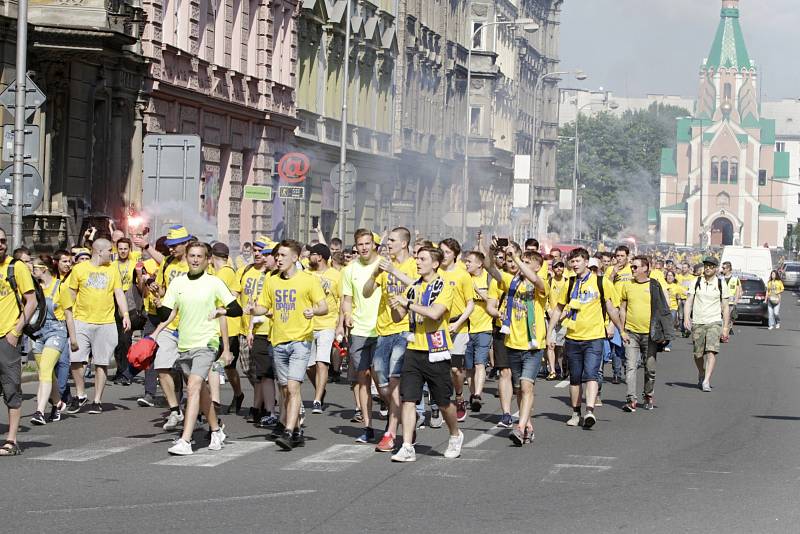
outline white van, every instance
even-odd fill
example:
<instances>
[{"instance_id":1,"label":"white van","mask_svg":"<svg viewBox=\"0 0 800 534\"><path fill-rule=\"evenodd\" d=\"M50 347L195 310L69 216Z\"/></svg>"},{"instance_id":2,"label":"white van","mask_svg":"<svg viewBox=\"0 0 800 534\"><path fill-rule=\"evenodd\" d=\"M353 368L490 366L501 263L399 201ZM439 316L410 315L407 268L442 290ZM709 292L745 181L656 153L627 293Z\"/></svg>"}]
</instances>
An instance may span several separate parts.
<instances>
[{"instance_id":1,"label":"white van","mask_svg":"<svg viewBox=\"0 0 800 534\"><path fill-rule=\"evenodd\" d=\"M738 246L726 246L723 251L721 263L728 261L731 263L733 271L753 274L758 276L766 283L773 268L770 248L760 247L755 248Z\"/></svg>"}]
</instances>

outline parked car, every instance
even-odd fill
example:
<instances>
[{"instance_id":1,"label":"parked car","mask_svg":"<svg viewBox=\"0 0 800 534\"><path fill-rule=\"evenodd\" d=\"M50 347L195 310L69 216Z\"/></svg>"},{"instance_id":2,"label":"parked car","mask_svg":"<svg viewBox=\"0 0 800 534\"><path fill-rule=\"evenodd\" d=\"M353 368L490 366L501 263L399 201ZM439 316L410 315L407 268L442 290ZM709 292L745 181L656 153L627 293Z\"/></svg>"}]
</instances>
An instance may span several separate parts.
<instances>
[{"instance_id":1,"label":"parked car","mask_svg":"<svg viewBox=\"0 0 800 534\"><path fill-rule=\"evenodd\" d=\"M785 288L790 289L788 288L796 289L800 284L800 262L785 262L780 269L780 275Z\"/></svg>"},{"instance_id":2,"label":"parked car","mask_svg":"<svg viewBox=\"0 0 800 534\"><path fill-rule=\"evenodd\" d=\"M758 275L745 273L741 273L736 275L738 276L742 286L742 295L736 307L737 316L737 321L748 321L759 322L765 326L768 324L768 317L766 293L766 286L763 280Z\"/></svg>"}]
</instances>

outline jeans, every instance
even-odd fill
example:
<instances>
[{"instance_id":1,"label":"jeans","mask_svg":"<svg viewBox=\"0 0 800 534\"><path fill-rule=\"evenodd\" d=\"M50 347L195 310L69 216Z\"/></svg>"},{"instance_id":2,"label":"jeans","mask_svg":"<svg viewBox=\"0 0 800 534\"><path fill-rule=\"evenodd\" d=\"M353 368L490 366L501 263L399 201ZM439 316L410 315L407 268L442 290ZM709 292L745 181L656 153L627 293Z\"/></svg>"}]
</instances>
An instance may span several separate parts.
<instances>
[{"instance_id":1,"label":"jeans","mask_svg":"<svg viewBox=\"0 0 800 534\"><path fill-rule=\"evenodd\" d=\"M649 333L637 333L628 331L630 342L626 348L627 364L626 380L627 386L627 399L637 399L636 390L637 366L639 358L644 354L644 387L643 391L645 396L652 396L654 387L656 367L657 347L656 343L652 342L649 337Z\"/></svg>"},{"instance_id":2,"label":"jeans","mask_svg":"<svg viewBox=\"0 0 800 534\"><path fill-rule=\"evenodd\" d=\"M68 382L70 375L70 351L69 340L66 339L62 348L60 356L55 368L55 373L57 385L61 400L64 402L68 402L72 396Z\"/></svg>"},{"instance_id":3,"label":"jeans","mask_svg":"<svg viewBox=\"0 0 800 534\"><path fill-rule=\"evenodd\" d=\"M604 339L586 340L574 340L567 338L565 342L565 351L569 365L570 373L570 385L580 385L583 383L592 381L597 382L603 357L603 345Z\"/></svg>"},{"instance_id":4,"label":"jeans","mask_svg":"<svg viewBox=\"0 0 800 534\"><path fill-rule=\"evenodd\" d=\"M466 369L472 369L477 365L487 365L489 354L492 343L492 332L481 332L479 333L471 333L469 336L469 341L466 348L465 359Z\"/></svg>"},{"instance_id":5,"label":"jeans","mask_svg":"<svg viewBox=\"0 0 800 534\"><path fill-rule=\"evenodd\" d=\"M624 373L625 351L625 346L612 345L612 364L613 376L616 378L621 379Z\"/></svg>"},{"instance_id":6,"label":"jeans","mask_svg":"<svg viewBox=\"0 0 800 534\"><path fill-rule=\"evenodd\" d=\"M774 305L768 302L768 321L769 327L774 327L780 324L780 302Z\"/></svg>"},{"instance_id":7,"label":"jeans","mask_svg":"<svg viewBox=\"0 0 800 534\"><path fill-rule=\"evenodd\" d=\"M406 332L403 332L385 336L378 336L376 344L372 364L377 382L377 386L383 388L388 386L390 378L399 378L402 373L403 363L408 341Z\"/></svg>"},{"instance_id":8,"label":"jeans","mask_svg":"<svg viewBox=\"0 0 800 534\"><path fill-rule=\"evenodd\" d=\"M512 385L514 389L519 389L521 385L521 381L527 381L535 384L540 368L544 350L521 350L509 348L508 353L511 366L512 376Z\"/></svg>"},{"instance_id":9,"label":"jeans","mask_svg":"<svg viewBox=\"0 0 800 534\"><path fill-rule=\"evenodd\" d=\"M130 380L133 378L129 369L129 364L127 358L127 354L132 342L132 330L124 331L121 318L116 317L116 321L118 341L117 345L114 351L114 356L117 367L116 376Z\"/></svg>"},{"instance_id":10,"label":"jeans","mask_svg":"<svg viewBox=\"0 0 800 534\"><path fill-rule=\"evenodd\" d=\"M302 383L305 377L306 371L311 355L311 341L292 341L273 346L273 351L275 371L278 381L281 386L287 385L289 380Z\"/></svg>"},{"instance_id":11,"label":"jeans","mask_svg":"<svg viewBox=\"0 0 800 534\"><path fill-rule=\"evenodd\" d=\"M158 373L152 365L145 370L145 377L144 384L145 394L149 394L154 397L156 396L157 382ZM156 315L148 315L148 319L143 329L143 336L149 336L154 332L160 321ZM140 371L135 369L128 364L127 371L125 375L127 378L131 379L137 375Z\"/></svg>"}]
</instances>

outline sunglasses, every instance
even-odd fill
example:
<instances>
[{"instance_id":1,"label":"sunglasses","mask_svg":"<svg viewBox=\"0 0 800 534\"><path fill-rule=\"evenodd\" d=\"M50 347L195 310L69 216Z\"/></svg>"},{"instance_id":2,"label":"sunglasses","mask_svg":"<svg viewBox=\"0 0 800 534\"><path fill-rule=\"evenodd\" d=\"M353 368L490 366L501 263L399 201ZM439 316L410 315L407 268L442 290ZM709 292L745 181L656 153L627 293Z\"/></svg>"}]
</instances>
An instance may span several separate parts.
<instances>
[{"instance_id":1,"label":"sunglasses","mask_svg":"<svg viewBox=\"0 0 800 534\"><path fill-rule=\"evenodd\" d=\"M0 238L0 244L5 244L7 243L7 239L5 238Z\"/></svg>"},{"instance_id":2,"label":"sunglasses","mask_svg":"<svg viewBox=\"0 0 800 534\"><path fill-rule=\"evenodd\" d=\"M634 271L639 269L639 266L635 265L631 265L631 270L635 270Z\"/></svg>"}]
</instances>

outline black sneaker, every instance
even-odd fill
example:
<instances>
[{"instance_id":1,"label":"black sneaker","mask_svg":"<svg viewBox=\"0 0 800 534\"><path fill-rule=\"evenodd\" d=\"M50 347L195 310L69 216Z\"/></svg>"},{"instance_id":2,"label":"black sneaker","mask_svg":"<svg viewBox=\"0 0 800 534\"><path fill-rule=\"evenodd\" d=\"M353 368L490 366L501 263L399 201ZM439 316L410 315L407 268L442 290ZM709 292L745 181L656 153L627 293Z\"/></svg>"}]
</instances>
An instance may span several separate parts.
<instances>
[{"instance_id":1,"label":"black sneaker","mask_svg":"<svg viewBox=\"0 0 800 534\"><path fill-rule=\"evenodd\" d=\"M137 399L137 404L142 407L155 407L155 400L151 394L147 393L144 396Z\"/></svg>"},{"instance_id":2,"label":"black sneaker","mask_svg":"<svg viewBox=\"0 0 800 534\"><path fill-rule=\"evenodd\" d=\"M292 432L291 441L293 447L303 447L305 444L305 440L303 430Z\"/></svg>"},{"instance_id":3,"label":"black sneaker","mask_svg":"<svg viewBox=\"0 0 800 534\"><path fill-rule=\"evenodd\" d=\"M47 422L45 418L43 413L39 411L36 411L33 415L30 421L32 425L42 426L46 424Z\"/></svg>"},{"instance_id":4,"label":"black sneaker","mask_svg":"<svg viewBox=\"0 0 800 534\"><path fill-rule=\"evenodd\" d=\"M240 410L245 397L243 393L233 397L227 409L227 414L234 414L238 415L239 410Z\"/></svg>"},{"instance_id":5,"label":"black sneaker","mask_svg":"<svg viewBox=\"0 0 800 534\"><path fill-rule=\"evenodd\" d=\"M280 436L284 433L286 429L284 424L282 422L278 421L275 425L271 434L271 437L276 438Z\"/></svg>"},{"instance_id":6,"label":"black sneaker","mask_svg":"<svg viewBox=\"0 0 800 534\"><path fill-rule=\"evenodd\" d=\"M87 397L78 398L80 397L73 397L70 402L66 410L66 413L71 414L76 414L80 412L82 407L89 401Z\"/></svg>"},{"instance_id":7,"label":"black sneaker","mask_svg":"<svg viewBox=\"0 0 800 534\"><path fill-rule=\"evenodd\" d=\"M294 441L292 432L286 430L282 435L275 440L276 445L287 451L292 450L294 446Z\"/></svg>"},{"instance_id":8,"label":"black sneaker","mask_svg":"<svg viewBox=\"0 0 800 534\"><path fill-rule=\"evenodd\" d=\"M363 418L361 410L355 410L354 416L350 419L350 422L357 423L361 423L363 422Z\"/></svg>"},{"instance_id":9,"label":"black sneaker","mask_svg":"<svg viewBox=\"0 0 800 534\"><path fill-rule=\"evenodd\" d=\"M61 410L67 406L63 402L59 402L58 405L52 406L50 411L49 422L56 422L61 421L62 417Z\"/></svg>"},{"instance_id":10,"label":"black sneaker","mask_svg":"<svg viewBox=\"0 0 800 534\"><path fill-rule=\"evenodd\" d=\"M481 396L477 395L471 395L470 400L470 405L471 411L476 412L480 412L482 405L482 401Z\"/></svg>"},{"instance_id":11,"label":"black sneaker","mask_svg":"<svg viewBox=\"0 0 800 534\"><path fill-rule=\"evenodd\" d=\"M101 414L103 411L102 404L97 402L92 402L89 409L87 413L92 414Z\"/></svg>"}]
</instances>

